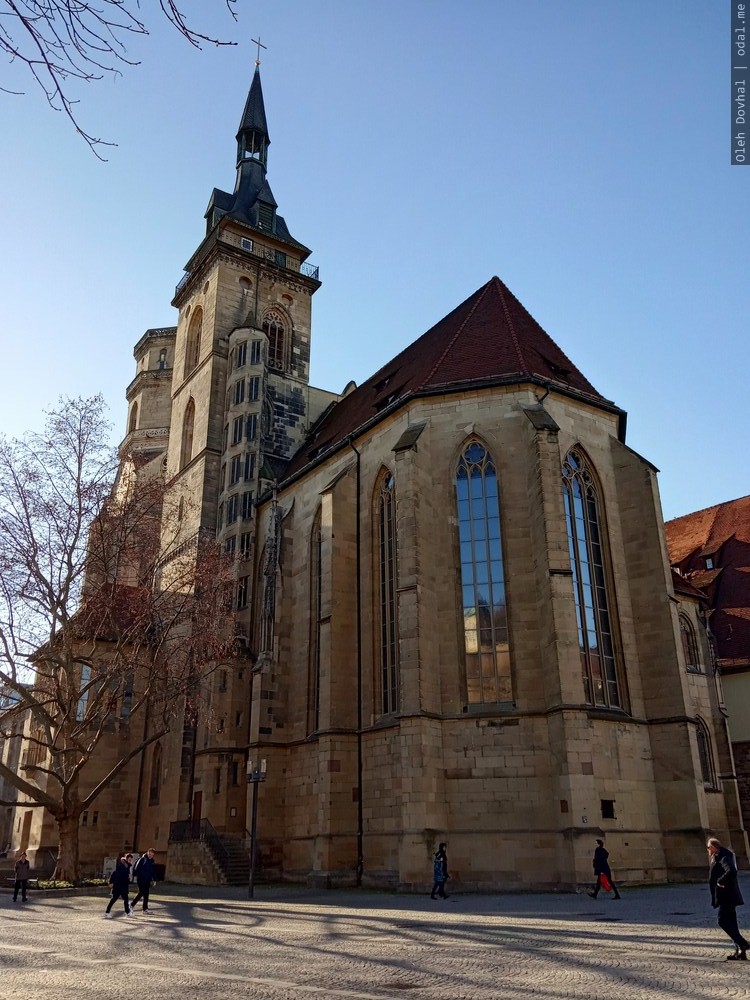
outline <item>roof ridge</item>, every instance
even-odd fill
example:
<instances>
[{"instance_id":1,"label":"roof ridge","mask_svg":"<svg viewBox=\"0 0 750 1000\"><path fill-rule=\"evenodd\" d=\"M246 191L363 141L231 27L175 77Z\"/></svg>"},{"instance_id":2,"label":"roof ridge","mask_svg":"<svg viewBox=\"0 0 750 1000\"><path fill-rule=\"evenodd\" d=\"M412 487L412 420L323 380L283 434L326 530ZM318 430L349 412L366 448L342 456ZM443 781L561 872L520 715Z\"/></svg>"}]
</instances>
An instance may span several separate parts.
<instances>
[{"instance_id":1,"label":"roof ridge","mask_svg":"<svg viewBox=\"0 0 750 1000\"><path fill-rule=\"evenodd\" d=\"M750 499L750 493L730 500L722 501L717 503L708 505L695 511L689 512L670 519L664 523L667 525L683 519L706 513L706 512L730 505L736 503L741 500L746 500Z\"/></svg>"},{"instance_id":2,"label":"roof ridge","mask_svg":"<svg viewBox=\"0 0 750 1000\"><path fill-rule=\"evenodd\" d=\"M492 277L490 284L495 284L499 291L501 303L506 320L511 333L512 340L519 363L519 372L523 374L529 374L529 367L521 350L520 342L516 333L504 294L505 290L509 290L497 276Z\"/></svg>"},{"instance_id":3,"label":"roof ridge","mask_svg":"<svg viewBox=\"0 0 750 1000\"><path fill-rule=\"evenodd\" d=\"M480 304L492 283L492 279L489 280L481 290L476 301L450 341L427 375L426 379L422 379L420 388L423 388L429 382L453 347L456 341Z\"/></svg>"}]
</instances>

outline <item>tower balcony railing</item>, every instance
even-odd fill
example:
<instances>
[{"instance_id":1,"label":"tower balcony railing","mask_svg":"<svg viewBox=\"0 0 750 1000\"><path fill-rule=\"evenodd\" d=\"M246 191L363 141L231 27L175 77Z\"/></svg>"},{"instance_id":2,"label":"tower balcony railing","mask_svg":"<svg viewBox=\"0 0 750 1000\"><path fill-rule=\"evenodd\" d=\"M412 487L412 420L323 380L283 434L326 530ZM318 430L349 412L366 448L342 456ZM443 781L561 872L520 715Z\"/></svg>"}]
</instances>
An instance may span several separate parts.
<instances>
[{"instance_id":1,"label":"tower balcony railing","mask_svg":"<svg viewBox=\"0 0 750 1000\"><path fill-rule=\"evenodd\" d=\"M300 261L284 251L260 244L254 239L236 237L232 239L223 238L220 236L217 241L235 246L239 244L246 253L276 265L284 270L300 274L315 281L319 281L319 267L304 261ZM190 278L192 272L186 272L175 287L175 297L180 292Z\"/></svg>"}]
</instances>

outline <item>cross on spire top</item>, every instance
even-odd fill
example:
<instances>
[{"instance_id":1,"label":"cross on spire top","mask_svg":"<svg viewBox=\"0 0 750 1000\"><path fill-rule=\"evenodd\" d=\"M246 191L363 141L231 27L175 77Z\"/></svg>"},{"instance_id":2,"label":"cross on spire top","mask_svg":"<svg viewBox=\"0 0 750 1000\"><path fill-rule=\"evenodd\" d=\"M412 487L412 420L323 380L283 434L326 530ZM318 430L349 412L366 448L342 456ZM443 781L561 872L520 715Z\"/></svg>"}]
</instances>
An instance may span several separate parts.
<instances>
[{"instance_id":1,"label":"cross on spire top","mask_svg":"<svg viewBox=\"0 0 750 1000\"><path fill-rule=\"evenodd\" d=\"M267 50L267 46L263 45L260 39L260 34L258 39L251 39L252 42L257 45L257 54L255 62L256 67L260 66L261 62L260 57L260 48Z\"/></svg>"}]
</instances>

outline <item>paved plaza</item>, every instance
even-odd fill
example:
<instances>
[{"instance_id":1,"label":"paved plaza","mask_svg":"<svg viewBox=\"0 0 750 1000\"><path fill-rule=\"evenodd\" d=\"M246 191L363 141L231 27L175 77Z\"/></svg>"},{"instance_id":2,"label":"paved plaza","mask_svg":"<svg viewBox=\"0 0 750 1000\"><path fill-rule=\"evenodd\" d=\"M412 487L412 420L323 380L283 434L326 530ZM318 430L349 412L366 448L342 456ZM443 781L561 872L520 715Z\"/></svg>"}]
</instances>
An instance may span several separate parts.
<instances>
[{"instance_id":1,"label":"paved plaza","mask_svg":"<svg viewBox=\"0 0 750 1000\"><path fill-rule=\"evenodd\" d=\"M750 996L750 963L724 962L731 945L717 927L705 885L625 889L622 901L569 894L454 894L444 903L427 897L353 891L324 893L292 888L259 887L255 901L246 900L240 890L158 887L152 916L125 917L118 902L114 920L103 920L106 897L83 896L52 899L31 892L28 904L13 904L11 895L0 895L0 999L43 1000L224 1000L236 997L257 1000L380 1000L399 996L431 1000L483 1000L487 998L608 998L676 998L694 1000ZM739 909L741 927L748 928L750 906ZM750 880L743 876L744 895L750 900Z\"/></svg>"}]
</instances>

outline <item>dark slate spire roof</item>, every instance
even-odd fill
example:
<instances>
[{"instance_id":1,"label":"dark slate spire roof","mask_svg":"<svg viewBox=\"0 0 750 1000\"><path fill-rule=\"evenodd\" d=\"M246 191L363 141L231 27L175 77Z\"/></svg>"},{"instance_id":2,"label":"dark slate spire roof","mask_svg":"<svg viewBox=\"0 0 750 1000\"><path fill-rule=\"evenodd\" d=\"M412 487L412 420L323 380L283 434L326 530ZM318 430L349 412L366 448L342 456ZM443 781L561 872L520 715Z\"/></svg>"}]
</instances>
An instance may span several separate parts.
<instances>
[{"instance_id":1,"label":"dark slate spire roof","mask_svg":"<svg viewBox=\"0 0 750 1000\"><path fill-rule=\"evenodd\" d=\"M291 461L287 475L292 476L323 453L341 444L352 434L378 419L379 415L414 396L498 384L519 384L530 381L545 385L625 416L596 390L498 277L493 278L360 386L326 411Z\"/></svg>"},{"instance_id":2,"label":"dark slate spire roof","mask_svg":"<svg viewBox=\"0 0 750 1000\"><path fill-rule=\"evenodd\" d=\"M267 145L270 143L259 70L257 64L238 130L237 137L244 131L255 131L265 134Z\"/></svg>"}]
</instances>

